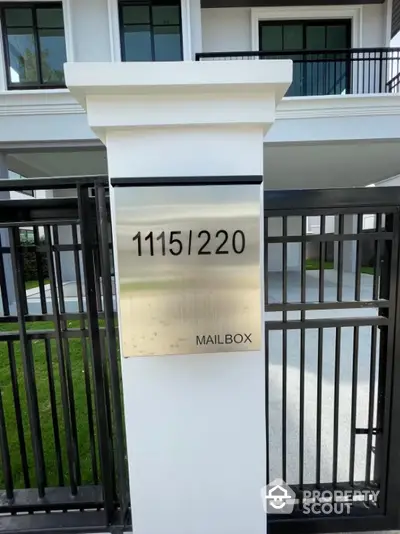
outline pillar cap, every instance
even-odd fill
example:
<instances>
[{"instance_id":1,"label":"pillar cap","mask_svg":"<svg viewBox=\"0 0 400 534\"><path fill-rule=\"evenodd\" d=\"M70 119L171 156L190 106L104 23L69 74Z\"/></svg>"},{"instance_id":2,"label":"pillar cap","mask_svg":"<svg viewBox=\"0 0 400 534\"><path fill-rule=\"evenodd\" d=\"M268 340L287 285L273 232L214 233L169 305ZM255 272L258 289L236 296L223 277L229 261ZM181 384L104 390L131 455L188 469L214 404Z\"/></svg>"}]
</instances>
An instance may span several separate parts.
<instances>
[{"instance_id":1,"label":"pillar cap","mask_svg":"<svg viewBox=\"0 0 400 534\"><path fill-rule=\"evenodd\" d=\"M98 136L105 142L107 129L124 129L136 127L209 125L256 124L268 127L274 121L276 104L285 94L292 80L292 60L220 60L199 62L168 62L66 63L64 67L66 83L72 94L87 111L89 124Z\"/></svg>"}]
</instances>

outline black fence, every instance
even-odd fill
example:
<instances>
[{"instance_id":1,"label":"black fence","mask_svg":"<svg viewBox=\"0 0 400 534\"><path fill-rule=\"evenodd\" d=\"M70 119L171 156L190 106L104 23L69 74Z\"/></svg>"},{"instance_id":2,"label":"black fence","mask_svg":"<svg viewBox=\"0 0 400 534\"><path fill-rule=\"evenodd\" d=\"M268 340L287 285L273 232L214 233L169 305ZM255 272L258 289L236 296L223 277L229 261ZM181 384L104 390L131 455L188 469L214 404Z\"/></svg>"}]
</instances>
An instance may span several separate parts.
<instances>
[{"instance_id":1,"label":"black fence","mask_svg":"<svg viewBox=\"0 0 400 534\"><path fill-rule=\"evenodd\" d=\"M317 50L299 50L275 52L252 52L202 53L196 54L196 61L213 60L229 60L251 59L255 60L270 59L293 59L293 81L286 96L315 96L348 94L389 93L400 92L400 48L361 48L359 49Z\"/></svg>"},{"instance_id":2,"label":"black fence","mask_svg":"<svg viewBox=\"0 0 400 534\"><path fill-rule=\"evenodd\" d=\"M400 188L364 189L350 189L265 192L266 352L267 474L268 483L281 478L290 485L296 496L294 511L288 515L269 515L268 520L271 533L295 532L341 532L394 529L400 525L398 516L400 428L396 419L400 408L399 369L400 302L399 282ZM363 262L362 245L366 240L374 245L373 261ZM320 225L314 233L307 232L307 216L319 217ZM319 259L308 257L309 243L319 247ZM332 242L334 246L334 262L326 262L326 249ZM327 232L328 220L334 217L337 223L335 230ZM364 221L372 219L374 228L363 232ZM343 491L348 495L343 502Z\"/></svg>"},{"instance_id":3,"label":"black fence","mask_svg":"<svg viewBox=\"0 0 400 534\"><path fill-rule=\"evenodd\" d=\"M0 191L27 189L49 189L54 191L54 199L0 200L0 466L0 502L1 530L23 532L34 531L93 532L130 530L128 483L116 322L110 218L105 178L75 177L56 179L2 180Z\"/></svg>"}]
</instances>

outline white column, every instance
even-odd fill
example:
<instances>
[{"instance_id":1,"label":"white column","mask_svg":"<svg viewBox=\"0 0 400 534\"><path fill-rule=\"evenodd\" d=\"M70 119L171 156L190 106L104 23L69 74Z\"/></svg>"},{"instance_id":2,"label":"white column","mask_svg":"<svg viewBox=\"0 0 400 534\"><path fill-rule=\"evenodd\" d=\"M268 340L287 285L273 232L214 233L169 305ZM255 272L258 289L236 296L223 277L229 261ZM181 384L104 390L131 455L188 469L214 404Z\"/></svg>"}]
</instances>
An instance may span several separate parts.
<instances>
[{"instance_id":1,"label":"white column","mask_svg":"<svg viewBox=\"0 0 400 534\"><path fill-rule=\"evenodd\" d=\"M343 268L343 272L353 273L356 269L356 252L357 246L355 240L347 240L343 242L342 254ZM345 234L357 234L357 216L352 214L350 215L344 215L343 232ZM334 242L334 268L338 270L338 242ZM339 216L335 216L335 232L338 233L339 229Z\"/></svg>"},{"instance_id":2,"label":"white column","mask_svg":"<svg viewBox=\"0 0 400 534\"><path fill-rule=\"evenodd\" d=\"M15 302L15 294L13 272L11 261L11 254L3 254L3 258L5 273L7 292L7 296L9 305ZM0 179L9 179L9 172L6 160L6 154L0 151ZM9 240L8 229L0 229L1 247L9 247ZM0 201L10 199L10 191L0 191ZM4 313L1 295L0 296L0 313Z\"/></svg>"},{"instance_id":3,"label":"white column","mask_svg":"<svg viewBox=\"0 0 400 534\"><path fill-rule=\"evenodd\" d=\"M122 370L133 524L136 534L266 534L266 520L260 498L260 490L266 480L265 378L264 353L263 349L257 352L131 358L122 360ZM186 176L263 175L263 140L265 132L274 120L276 103L283 95L291 80L291 62L282 61L270 62L221 61L198 63L188 62L164 64L66 64L66 80L71 92L87 107L89 123L106 145L110 178ZM264 312L260 307L260 322Z\"/></svg>"}]
</instances>

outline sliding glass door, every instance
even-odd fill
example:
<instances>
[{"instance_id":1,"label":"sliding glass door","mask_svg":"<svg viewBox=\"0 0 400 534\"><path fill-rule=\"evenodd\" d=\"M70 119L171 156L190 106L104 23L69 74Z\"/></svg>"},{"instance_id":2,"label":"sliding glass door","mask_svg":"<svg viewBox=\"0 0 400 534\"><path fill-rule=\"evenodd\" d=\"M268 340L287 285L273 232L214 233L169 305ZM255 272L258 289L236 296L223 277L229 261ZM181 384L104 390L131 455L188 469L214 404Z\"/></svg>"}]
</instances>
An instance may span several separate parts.
<instances>
[{"instance_id":1,"label":"sliding glass door","mask_svg":"<svg viewBox=\"0 0 400 534\"><path fill-rule=\"evenodd\" d=\"M286 96L330 95L350 92L350 54L349 50L351 46L351 23L349 19L331 20L263 21L259 23L259 50L266 53L266 58L289 58L293 60L294 64L293 83Z\"/></svg>"}]
</instances>

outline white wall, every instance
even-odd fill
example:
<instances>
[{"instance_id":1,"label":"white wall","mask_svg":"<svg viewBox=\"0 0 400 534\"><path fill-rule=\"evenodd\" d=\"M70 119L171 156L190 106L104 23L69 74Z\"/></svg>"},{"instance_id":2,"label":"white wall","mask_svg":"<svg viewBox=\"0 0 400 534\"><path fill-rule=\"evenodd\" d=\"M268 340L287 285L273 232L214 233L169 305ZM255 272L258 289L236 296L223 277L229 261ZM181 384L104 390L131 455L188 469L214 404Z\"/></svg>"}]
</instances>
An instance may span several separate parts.
<instances>
[{"instance_id":1,"label":"white wall","mask_svg":"<svg viewBox=\"0 0 400 534\"><path fill-rule=\"evenodd\" d=\"M202 9L202 24L203 46L203 52L232 51L252 51L251 8L218 8L216 9ZM361 47L381 47L389 45L386 34L386 16L387 4L362 5L359 36ZM289 13L292 19L296 19L296 8L290 7L285 8L279 7L280 11ZM323 7L319 6L318 11L327 11L326 19L331 18L332 6ZM276 12L276 7L262 9L266 13L270 10L271 14ZM302 18L307 18L304 14Z\"/></svg>"},{"instance_id":2,"label":"white wall","mask_svg":"<svg viewBox=\"0 0 400 534\"><path fill-rule=\"evenodd\" d=\"M250 8L219 8L217 9L202 9L202 30L203 52L209 52L246 51L251 51L251 39Z\"/></svg>"},{"instance_id":3,"label":"white wall","mask_svg":"<svg viewBox=\"0 0 400 534\"><path fill-rule=\"evenodd\" d=\"M386 18L387 2L384 4L378 4L364 5L362 9L362 28L361 39L363 47L381 47L388 46L385 33L386 25Z\"/></svg>"},{"instance_id":4,"label":"white wall","mask_svg":"<svg viewBox=\"0 0 400 534\"><path fill-rule=\"evenodd\" d=\"M68 57L69 61L111 61L111 41L109 29L108 12L107 0L64 0L64 7L66 31L70 39L70 50L72 57Z\"/></svg>"}]
</instances>

